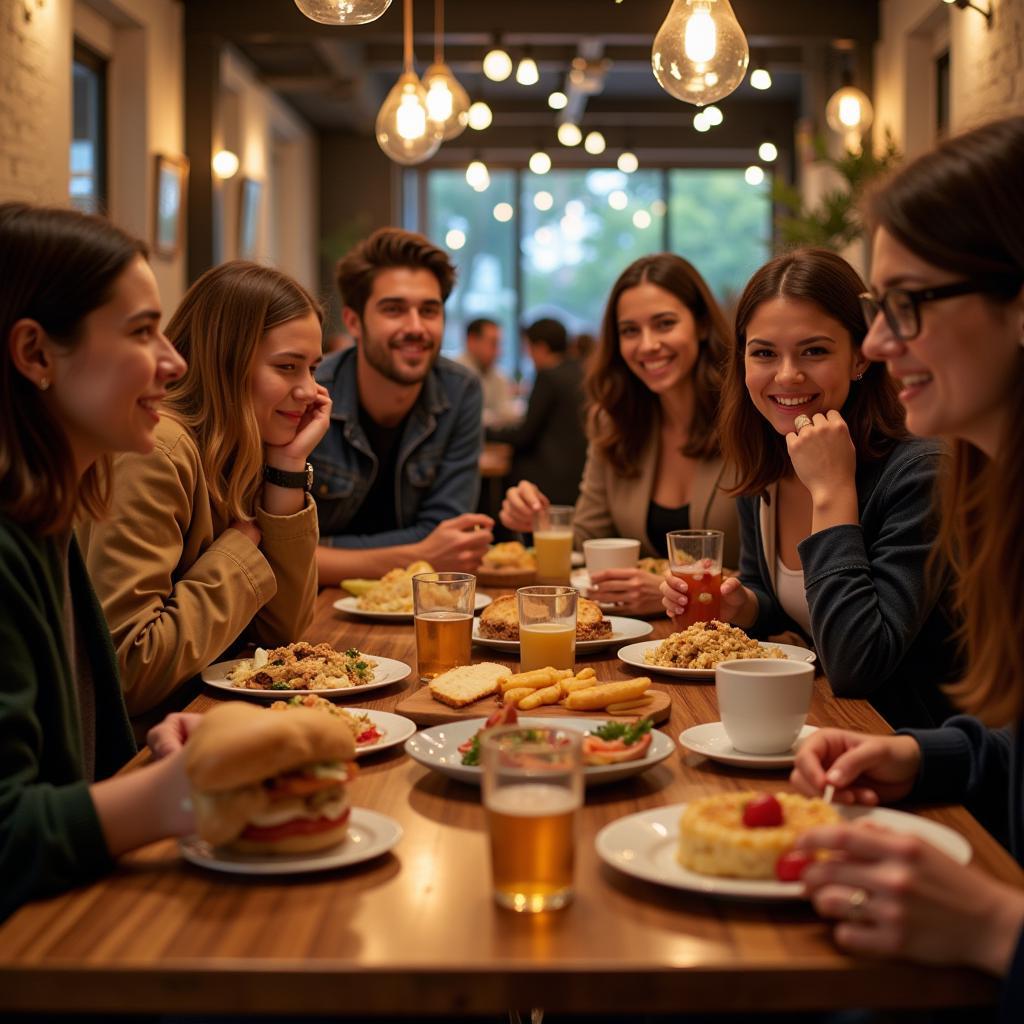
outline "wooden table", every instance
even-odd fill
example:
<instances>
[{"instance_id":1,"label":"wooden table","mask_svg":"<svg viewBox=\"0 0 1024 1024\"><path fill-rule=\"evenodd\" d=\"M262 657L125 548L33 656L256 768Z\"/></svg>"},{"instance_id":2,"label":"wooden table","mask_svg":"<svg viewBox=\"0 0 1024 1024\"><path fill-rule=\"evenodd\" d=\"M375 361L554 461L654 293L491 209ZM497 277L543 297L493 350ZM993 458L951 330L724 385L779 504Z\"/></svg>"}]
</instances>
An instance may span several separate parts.
<instances>
[{"instance_id":1,"label":"wooden table","mask_svg":"<svg viewBox=\"0 0 1024 1024\"><path fill-rule=\"evenodd\" d=\"M0 1011L365 1013L458 1015L534 1006L581 1013L786 1010L859 1007L931 1007L993 1003L996 983L973 972L847 958L836 951L827 926L805 904L728 902L634 881L600 864L593 837L603 825L627 813L683 801L724 788L774 789L788 785L785 773L754 774L679 754L642 776L589 792L581 815L575 901L564 911L531 917L501 910L491 900L486 837L478 790L444 778L417 765L399 750L366 760L351 790L354 804L394 816L406 833L394 852L370 863L335 872L282 879L254 879L213 873L185 864L170 840L127 857L115 874L93 885L22 909L0 928ZM414 662L413 628L350 620L330 608L338 592L321 593L311 638ZM1001 879L1020 882L1021 873L1010 857L959 807L926 812L966 834L974 848L976 862ZM665 685L674 702L667 733L674 738L689 725L718 719L713 684ZM887 727L864 702L834 700L819 680L809 721L880 731ZM390 711L414 680L358 703ZM631 674L611 656L586 658L604 679ZM660 621L654 636L667 634L668 623ZM214 698L203 695L194 706L209 706Z\"/></svg>"}]
</instances>

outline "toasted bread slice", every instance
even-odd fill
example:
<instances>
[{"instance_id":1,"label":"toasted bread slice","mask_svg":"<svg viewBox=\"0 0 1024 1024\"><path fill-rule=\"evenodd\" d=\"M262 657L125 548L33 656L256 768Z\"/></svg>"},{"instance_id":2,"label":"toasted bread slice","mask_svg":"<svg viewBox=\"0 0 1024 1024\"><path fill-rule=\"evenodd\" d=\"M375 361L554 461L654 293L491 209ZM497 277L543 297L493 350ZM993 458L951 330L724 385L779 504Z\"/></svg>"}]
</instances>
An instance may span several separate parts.
<instances>
[{"instance_id":1,"label":"toasted bread slice","mask_svg":"<svg viewBox=\"0 0 1024 1024\"><path fill-rule=\"evenodd\" d=\"M610 622L606 620L599 606L591 600L580 598L578 602L577 615L577 641L582 641L598 639L610 636L612 631Z\"/></svg>"},{"instance_id":2,"label":"toasted bread slice","mask_svg":"<svg viewBox=\"0 0 1024 1024\"><path fill-rule=\"evenodd\" d=\"M517 602L516 594L499 596L481 612L479 624L479 635L493 639L519 641L519 628Z\"/></svg>"},{"instance_id":3,"label":"toasted bread slice","mask_svg":"<svg viewBox=\"0 0 1024 1024\"><path fill-rule=\"evenodd\" d=\"M498 692L498 680L509 673L508 667L494 663L485 662L466 666L458 666L443 673L430 682L428 687L432 697L442 703L455 708L460 708Z\"/></svg>"}]
</instances>

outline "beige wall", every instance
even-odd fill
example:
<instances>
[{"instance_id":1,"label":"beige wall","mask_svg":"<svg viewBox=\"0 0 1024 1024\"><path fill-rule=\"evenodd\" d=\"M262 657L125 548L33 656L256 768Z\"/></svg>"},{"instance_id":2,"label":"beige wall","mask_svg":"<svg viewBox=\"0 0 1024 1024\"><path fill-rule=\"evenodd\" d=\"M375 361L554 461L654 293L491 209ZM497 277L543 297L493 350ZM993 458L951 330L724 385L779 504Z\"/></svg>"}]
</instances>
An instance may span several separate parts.
<instances>
[{"instance_id":1,"label":"beige wall","mask_svg":"<svg viewBox=\"0 0 1024 1024\"><path fill-rule=\"evenodd\" d=\"M948 46L950 54L950 129L955 132L993 118L1024 111L1024 0L991 0L994 16L991 28L977 11L938 4L931 0L881 0L881 37L875 52L875 142L879 145L888 127L902 150L911 157L929 148L936 141L934 63L935 57Z\"/></svg>"}]
</instances>

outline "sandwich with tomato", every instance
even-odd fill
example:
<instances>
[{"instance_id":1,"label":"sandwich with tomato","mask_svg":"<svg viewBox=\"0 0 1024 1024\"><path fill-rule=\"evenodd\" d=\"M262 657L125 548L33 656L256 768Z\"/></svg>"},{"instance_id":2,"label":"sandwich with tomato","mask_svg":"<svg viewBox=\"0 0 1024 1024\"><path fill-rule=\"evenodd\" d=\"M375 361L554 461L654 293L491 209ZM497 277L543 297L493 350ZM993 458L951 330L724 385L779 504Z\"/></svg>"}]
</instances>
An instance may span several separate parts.
<instances>
[{"instance_id":1,"label":"sandwich with tomato","mask_svg":"<svg viewBox=\"0 0 1024 1024\"><path fill-rule=\"evenodd\" d=\"M350 810L345 786L354 770L355 743L350 729L342 721L311 708L296 708L288 714L268 714L264 709L240 702L220 704L205 715L186 745L186 770L192 786L198 833L207 843L239 853L263 855L288 854L321 850L345 841Z\"/></svg>"}]
</instances>

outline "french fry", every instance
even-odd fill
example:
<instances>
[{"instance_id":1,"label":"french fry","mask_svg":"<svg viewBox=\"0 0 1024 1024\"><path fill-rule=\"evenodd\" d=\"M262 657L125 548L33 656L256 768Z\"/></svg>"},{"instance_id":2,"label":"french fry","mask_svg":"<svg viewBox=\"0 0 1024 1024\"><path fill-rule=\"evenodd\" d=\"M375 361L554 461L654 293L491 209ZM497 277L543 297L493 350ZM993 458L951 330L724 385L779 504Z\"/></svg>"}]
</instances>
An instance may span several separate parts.
<instances>
[{"instance_id":1,"label":"french fry","mask_svg":"<svg viewBox=\"0 0 1024 1024\"><path fill-rule=\"evenodd\" d=\"M563 680L561 683L563 690L566 694L597 686L597 678L592 676L583 678L576 677Z\"/></svg>"},{"instance_id":2,"label":"french fry","mask_svg":"<svg viewBox=\"0 0 1024 1024\"><path fill-rule=\"evenodd\" d=\"M501 678L500 683L508 682L516 686L535 688L549 686L562 679L572 676L572 669L557 670L549 666L541 669L536 669L523 673L511 674Z\"/></svg>"},{"instance_id":3,"label":"french fry","mask_svg":"<svg viewBox=\"0 0 1024 1024\"><path fill-rule=\"evenodd\" d=\"M550 686L534 690L517 704L517 708L524 711L531 710L543 705L557 704L562 696L562 683L559 681Z\"/></svg>"},{"instance_id":4,"label":"french fry","mask_svg":"<svg viewBox=\"0 0 1024 1024\"><path fill-rule=\"evenodd\" d=\"M652 702L653 696L648 694L636 700L610 704L604 710L611 714L621 714L641 710Z\"/></svg>"},{"instance_id":5,"label":"french fry","mask_svg":"<svg viewBox=\"0 0 1024 1024\"><path fill-rule=\"evenodd\" d=\"M534 688L524 687L517 687L505 691L501 698L502 702L507 705L518 707L520 701L529 696L535 692Z\"/></svg>"},{"instance_id":6,"label":"french fry","mask_svg":"<svg viewBox=\"0 0 1024 1024\"><path fill-rule=\"evenodd\" d=\"M596 710L606 708L611 704L618 704L635 701L651 686L651 680L647 677L602 684L570 693L564 703L569 710Z\"/></svg>"},{"instance_id":7,"label":"french fry","mask_svg":"<svg viewBox=\"0 0 1024 1024\"><path fill-rule=\"evenodd\" d=\"M589 678L596 680L596 673L593 667L588 666L576 672L574 678L581 680Z\"/></svg>"}]
</instances>

